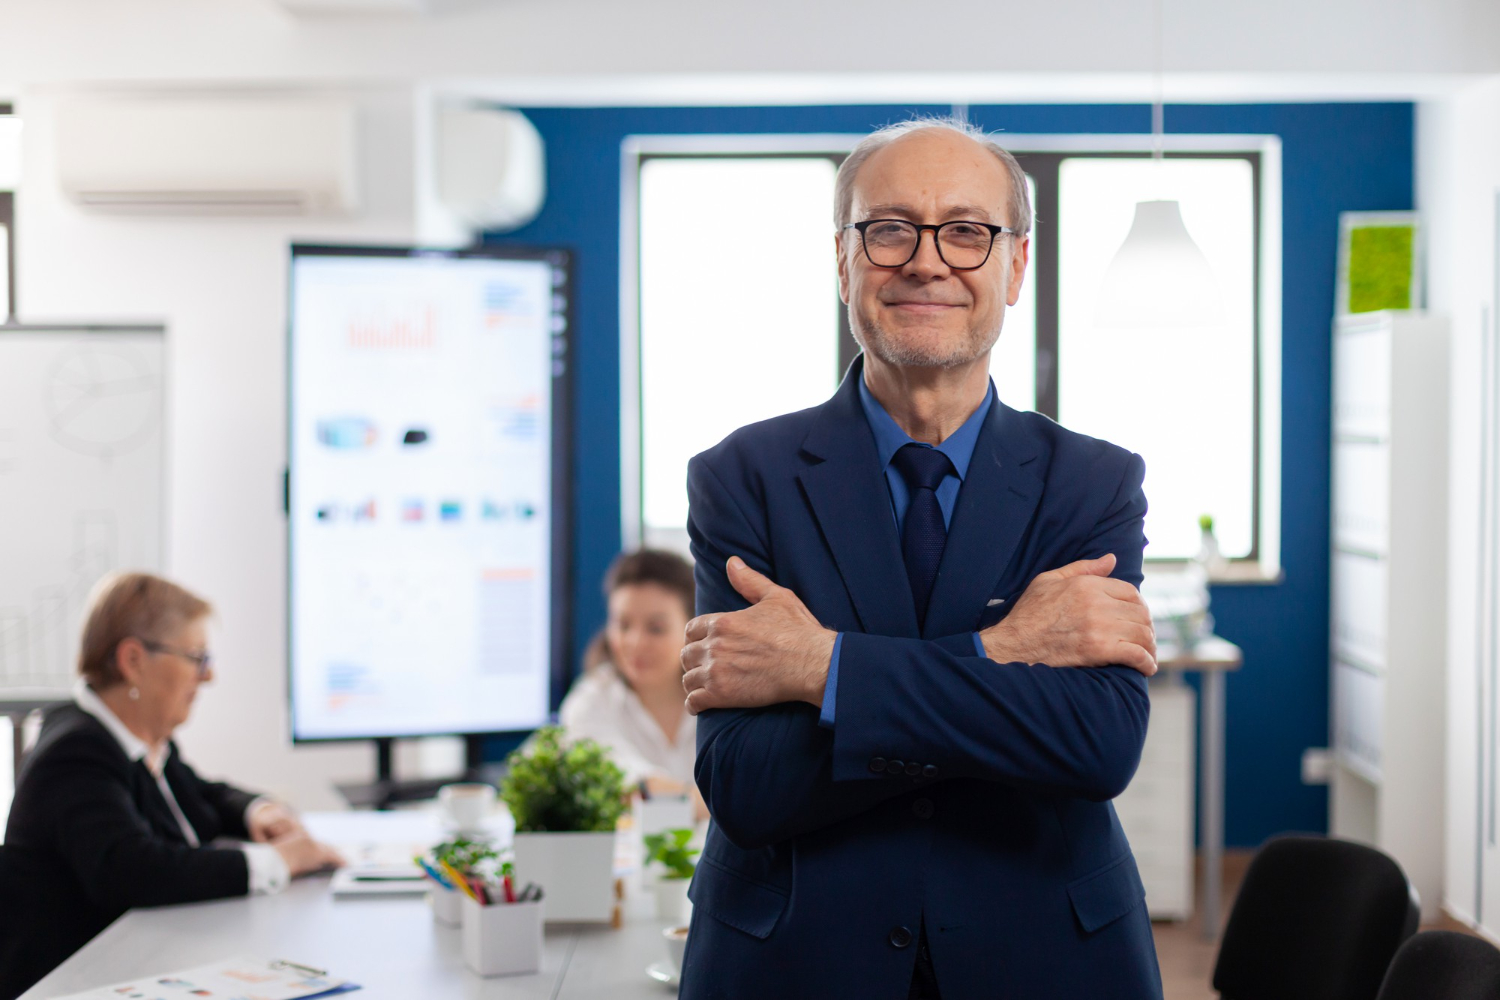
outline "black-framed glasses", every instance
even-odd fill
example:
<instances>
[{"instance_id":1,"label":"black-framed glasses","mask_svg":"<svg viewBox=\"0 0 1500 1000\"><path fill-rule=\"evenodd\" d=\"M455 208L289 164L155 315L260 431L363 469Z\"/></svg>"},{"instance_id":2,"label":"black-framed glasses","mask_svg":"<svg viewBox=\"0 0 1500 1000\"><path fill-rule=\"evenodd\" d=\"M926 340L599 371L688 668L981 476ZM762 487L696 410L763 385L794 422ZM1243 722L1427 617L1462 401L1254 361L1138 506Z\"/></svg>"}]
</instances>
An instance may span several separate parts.
<instances>
[{"instance_id":1,"label":"black-framed glasses","mask_svg":"<svg viewBox=\"0 0 1500 1000\"><path fill-rule=\"evenodd\" d=\"M948 267L955 270L976 270L988 261L995 240L1002 234L1018 235L1018 229L976 221L958 220L937 224L919 224L899 219L872 219L845 225L843 229L854 229L859 233L865 254L870 263L878 267L893 268L902 267L915 257L923 231L932 231L939 256Z\"/></svg>"},{"instance_id":2,"label":"black-framed glasses","mask_svg":"<svg viewBox=\"0 0 1500 1000\"><path fill-rule=\"evenodd\" d=\"M180 657L194 663L199 680L204 678L212 667L212 657L209 652L195 653L179 649L149 640L141 639L142 645L148 650L155 653L163 653Z\"/></svg>"}]
</instances>

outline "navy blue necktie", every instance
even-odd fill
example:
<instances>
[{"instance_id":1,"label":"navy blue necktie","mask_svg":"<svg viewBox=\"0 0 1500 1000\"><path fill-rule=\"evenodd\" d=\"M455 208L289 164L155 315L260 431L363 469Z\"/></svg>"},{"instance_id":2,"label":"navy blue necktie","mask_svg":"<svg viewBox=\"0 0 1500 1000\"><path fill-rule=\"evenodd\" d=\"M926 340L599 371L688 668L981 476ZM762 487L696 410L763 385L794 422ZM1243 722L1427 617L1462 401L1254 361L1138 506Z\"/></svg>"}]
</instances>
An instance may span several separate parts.
<instances>
[{"instance_id":1,"label":"navy blue necktie","mask_svg":"<svg viewBox=\"0 0 1500 1000\"><path fill-rule=\"evenodd\" d=\"M912 443L900 448L891 460L909 488L909 500L902 531L902 552L919 622L923 627L932 589L946 543L947 529L935 490L953 469L951 461L940 450Z\"/></svg>"}]
</instances>

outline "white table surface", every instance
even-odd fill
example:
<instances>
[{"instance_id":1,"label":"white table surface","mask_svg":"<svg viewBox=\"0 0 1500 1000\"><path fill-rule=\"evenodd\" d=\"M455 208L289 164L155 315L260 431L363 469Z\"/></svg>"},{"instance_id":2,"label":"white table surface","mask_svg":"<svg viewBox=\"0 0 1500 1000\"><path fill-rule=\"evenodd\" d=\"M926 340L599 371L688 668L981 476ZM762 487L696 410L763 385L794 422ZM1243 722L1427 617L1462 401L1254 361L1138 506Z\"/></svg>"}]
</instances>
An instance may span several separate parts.
<instances>
[{"instance_id":1,"label":"white table surface","mask_svg":"<svg viewBox=\"0 0 1500 1000\"><path fill-rule=\"evenodd\" d=\"M22 1000L45 1000L137 977L169 973L242 954L285 959L328 970L332 976L353 980L364 987L352 1000L517 1000L521 998L661 1000L676 992L646 976L646 967L666 958L662 921L655 919L650 896L641 891L639 878L627 879L626 923L619 931L605 926L553 926L545 934L541 971L534 975L482 978L466 970L461 959L459 930L436 925L422 897L332 897L328 875L298 880L282 894L130 911L22 996ZM314 835L337 844L383 850L413 842L430 844L441 828L434 813L311 814L305 818Z\"/></svg>"}]
</instances>

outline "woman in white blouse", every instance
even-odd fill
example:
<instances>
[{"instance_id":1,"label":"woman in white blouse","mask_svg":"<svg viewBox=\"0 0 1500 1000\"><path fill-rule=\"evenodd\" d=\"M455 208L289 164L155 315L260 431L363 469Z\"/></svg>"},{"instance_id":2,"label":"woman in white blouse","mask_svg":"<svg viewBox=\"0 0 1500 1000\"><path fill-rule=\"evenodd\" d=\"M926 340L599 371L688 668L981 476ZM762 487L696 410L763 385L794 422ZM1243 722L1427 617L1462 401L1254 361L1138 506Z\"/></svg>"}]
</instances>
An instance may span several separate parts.
<instances>
[{"instance_id":1,"label":"woman in white blouse","mask_svg":"<svg viewBox=\"0 0 1500 1000\"><path fill-rule=\"evenodd\" d=\"M584 659L584 670L560 707L560 721L572 737L590 738L609 748L630 785L639 785L651 796L690 795L700 819L708 814L692 777L696 745L695 719L685 711L680 657L686 625L694 611L693 566L675 553L645 549L619 555L605 576L608 623L590 645Z\"/></svg>"}]
</instances>

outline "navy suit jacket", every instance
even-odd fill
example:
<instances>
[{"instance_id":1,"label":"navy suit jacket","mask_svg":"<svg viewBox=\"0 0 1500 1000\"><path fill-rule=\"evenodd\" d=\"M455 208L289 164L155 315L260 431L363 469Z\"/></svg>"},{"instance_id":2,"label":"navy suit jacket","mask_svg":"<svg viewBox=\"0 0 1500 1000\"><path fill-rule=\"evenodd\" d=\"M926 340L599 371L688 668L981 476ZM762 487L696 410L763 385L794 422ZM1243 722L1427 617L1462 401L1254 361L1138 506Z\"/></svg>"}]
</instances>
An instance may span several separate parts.
<instances>
[{"instance_id":1,"label":"navy suit jacket","mask_svg":"<svg viewBox=\"0 0 1500 1000\"><path fill-rule=\"evenodd\" d=\"M1143 462L1137 455L995 402L983 426L958 500L923 631L919 629L883 474L857 392L863 364L856 362L833 398L821 406L744 427L689 463L690 526L700 614L746 607L727 580L725 562L731 554L798 594L822 624L843 633L835 726L820 729L818 708L803 703L705 712L699 717L696 779L714 817L690 892L695 904L680 993L683 998L830 997L903 1000L912 978L918 930L924 923L943 1000L1161 997L1161 989L1142 883L1110 799L1124 789L1139 762L1149 711L1145 678L1129 668L1055 669L1045 665L999 664L976 655L971 633L999 620L1037 574L1079 559L1115 553L1117 577L1139 586L1144 538Z\"/></svg>"}]
</instances>

